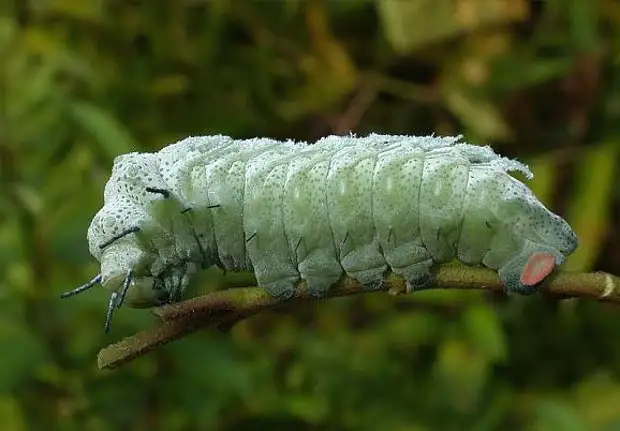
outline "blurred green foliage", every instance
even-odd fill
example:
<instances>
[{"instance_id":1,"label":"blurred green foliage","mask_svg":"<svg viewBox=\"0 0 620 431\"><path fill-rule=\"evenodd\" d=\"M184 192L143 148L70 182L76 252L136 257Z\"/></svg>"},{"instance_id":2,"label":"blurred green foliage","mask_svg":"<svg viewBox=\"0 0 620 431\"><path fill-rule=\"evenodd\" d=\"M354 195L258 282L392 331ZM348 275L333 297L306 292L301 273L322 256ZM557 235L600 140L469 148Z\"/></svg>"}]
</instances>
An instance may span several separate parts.
<instances>
[{"instance_id":1,"label":"blurred green foliage","mask_svg":"<svg viewBox=\"0 0 620 431\"><path fill-rule=\"evenodd\" d=\"M620 309L588 301L551 301L540 298L501 298L473 292L427 292L397 299L380 294L330 300L319 305L290 307L248 319L226 334L206 332L186 338L115 372L99 372L94 362L99 348L152 322L148 311L122 309L108 338L102 332L107 296L101 289L61 302L57 295L97 273L96 261L88 255L85 229L99 206L114 155L134 150L154 150L188 135L222 133L239 137L264 136L312 139L330 133L358 132L464 134L468 141L493 144L500 152L526 160L537 174L531 187L550 207L566 216L579 233L582 245L566 266L576 270L603 269L617 274L620 264L617 171L620 136L620 3L614 0L414 0L234 1L4 0L0 20L0 423L4 430L48 429L71 430L291 430L295 429L412 431L431 429L620 430ZM213 288L203 274L191 293Z\"/></svg>"}]
</instances>

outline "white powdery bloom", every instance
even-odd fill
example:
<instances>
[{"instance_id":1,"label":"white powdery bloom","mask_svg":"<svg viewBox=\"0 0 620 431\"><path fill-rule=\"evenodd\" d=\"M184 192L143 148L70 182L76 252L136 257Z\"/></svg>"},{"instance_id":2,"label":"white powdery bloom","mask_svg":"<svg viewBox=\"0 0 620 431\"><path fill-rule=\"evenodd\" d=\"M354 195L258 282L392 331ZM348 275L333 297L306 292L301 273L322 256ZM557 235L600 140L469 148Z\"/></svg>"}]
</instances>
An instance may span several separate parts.
<instances>
[{"instance_id":1,"label":"white powdery bloom","mask_svg":"<svg viewBox=\"0 0 620 431\"><path fill-rule=\"evenodd\" d=\"M192 274L213 264L228 270L253 270L259 285L278 298L289 299L300 279L306 280L310 293L321 296L346 273L372 290L381 288L388 269L406 278L410 290L422 289L432 283L430 270L434 264L457 259L468 265L484 265L497 271L509 292L530 293L577 247L576 235L565 221L545 208L524 184L508 174L515 170L533 176L525 164L499 156L490 148L461 143L459 137L371 135L365 136L327 136L313 144L258 138L239 141L226 136L190 137L154 153L133 153L117 157L110 180L105 187L103 207L94 218L88 232L91 253L102 263L98 281L114 294L109 308L113 309L124 302L132 306L149 306L179 300Z\"/></svg>"}]
</instances>

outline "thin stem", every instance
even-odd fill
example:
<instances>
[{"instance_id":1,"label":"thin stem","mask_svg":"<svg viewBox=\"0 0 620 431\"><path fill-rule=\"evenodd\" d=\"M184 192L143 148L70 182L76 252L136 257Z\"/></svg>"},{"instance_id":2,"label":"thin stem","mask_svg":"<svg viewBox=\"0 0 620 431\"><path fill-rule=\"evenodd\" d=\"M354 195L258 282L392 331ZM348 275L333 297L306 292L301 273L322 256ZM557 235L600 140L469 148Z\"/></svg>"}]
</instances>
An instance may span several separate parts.
<instances>
[{"instance_id":1,"label":"thin stem","mask_svg":"<svg viewBox=\"0 0 620 431\"><path fill-rule=\"evenodd\" d=\"M225 329L229 328L237 322L262 311L293 303L318 300L307 293L305 283L300 283L297 293L290 301L280 302L262 289L255 287L235 288L214 292L178 303L152 310L162 321L159 325L149 328L101 350L98 357L98 364L101 369L112 369L124 364L161 346L198 330L210 327ZM543 295L562 299L573 298L581 298L620 303L620 278L603 272L587 273L560 272L550 277L540 290ZM503 288L496 272L483 268L445 265L438 268L435 274L434 289L459 289L503 292ZM339 284L330 290L325 298L368 293L357 281L344 277ZM405 292L405 283L403 279L391 273L387 278L384 288L390 294L397 295Z\"/></svg>"}]
</instances>

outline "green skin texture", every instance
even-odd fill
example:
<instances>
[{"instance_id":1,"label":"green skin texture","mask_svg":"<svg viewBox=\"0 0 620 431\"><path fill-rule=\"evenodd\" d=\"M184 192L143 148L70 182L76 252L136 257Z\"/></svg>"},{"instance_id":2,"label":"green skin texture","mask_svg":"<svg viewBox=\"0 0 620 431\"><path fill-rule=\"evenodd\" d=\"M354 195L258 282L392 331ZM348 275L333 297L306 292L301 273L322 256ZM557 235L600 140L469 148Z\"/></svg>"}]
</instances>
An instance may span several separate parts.
<instances>
[{"instance_id":1,"label":"green skin texture","mask_svg":"<svg viewBox=\"0 0 620 431\"><path fill-rule=\"evenodd\" d=\"M266 139L236 140L223 136L191 137L153 153L133 153L117 157L104 193L104 206L93 219L88 234L91 253L101 262L102 285L113 293L119 291L130 268L134 275L124 304L134 307L148 307L179 300L192 275L201 269L216 265L228 270L254 270L258 285L282 300L291 297L300 278L307 281L310 292L321 297L345 273L373 290L381 288L387 269L406 278L410 291L429 287L431 266L457 259L469 265L481 265L497 270L508 292L526 294L536 290L520 282L525 265L534 253L541 252L554 256L556 266L577 247L577 236L565 221L545 208L525 185L507 173L516 169L531 175L524 165L498 156L489 148L459 143L457 138L370 135L364 138L330 136L312 145ZM112 238L133 227L140 229L106 245ZM146 191L148 187L168 193Z\"/></svg>"}]
</instances>

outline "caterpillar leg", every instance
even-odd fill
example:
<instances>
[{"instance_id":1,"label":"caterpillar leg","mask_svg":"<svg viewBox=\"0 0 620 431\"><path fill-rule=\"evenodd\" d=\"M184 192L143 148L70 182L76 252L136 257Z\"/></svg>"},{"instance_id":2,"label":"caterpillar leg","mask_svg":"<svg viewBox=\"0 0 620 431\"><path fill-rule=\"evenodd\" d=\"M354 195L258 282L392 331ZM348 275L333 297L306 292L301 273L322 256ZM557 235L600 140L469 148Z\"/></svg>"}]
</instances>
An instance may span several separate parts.
<instances>
[{"instance_id":1,"label":"caterpillar leg","mask_svg":"<svg viewBox=\"0 0 620 431\"><path fill-rule=\"evenodd\" d=\"M301 278L306 280L307 287L310 294L315 297L324 297L329 289L342 277L343 270L339 263L332 255L329 250L317 250L304 258L299 264L298 268Z\"/></svg>"},{"instance_id":2,"label":"caterpillar leg","mask_svg":"<svg viewBox=\"0 0 620 431\"><path fill-rule=\"evenodd\" d=\"M412 293L430 288L432 284L432 278L430 273L430 269L434 263L432 259L424 261L405 268L401 268L394 272L404 277L406 281L406 293Z\"/></svg>"},{"instance_id":3,"label":"caterpillar leg","mask_svg":"<svg viewBox=\"0 0 620 431\"><path fill-rule=\"evenodd\" d=\"M292 298L295 292L297 280L285 279L269 282L258 282L259 286L264 288L269 294L278 299L282 301L288 300Z\"/></svg>"},{"instance_id":4,"label":"caterpillar leg","mask_svg":"<svg viewBox=\"0 0 620 431\"><path fill-rule=\"evenodd\" d=\"M430 269L434 262L430 254L426 248L413 242L409 242L384 251L385 258L394 273L405 278L406 282L406 293L427 289L431 284L431 278Z\"/></svg>"},{"instance_id":5,"label":"caterpillar leg","mask_svg":"<svg viewBox=\"0 0 620 431\"><path fill-rule=\"evenodd\" d=\"M385 281L385 273L387 269L387 265L384 266L367 270L355 272L352 277L359 281L363 286L365 290L370 292L373 291L380 290L383 288Z\"/></svg>"},{"instance_id":6,"label":"caterpillar leg","mask_svg":"<svg viewBox=\"0 0 620 431\"><path fill-rule=\"evenodd\" d=\"M385 276L388 266L378 247L377 243L374 242L363 246L358 246L341 259L341 263L348 276L357 280L364 286L365 290L370 291L379 290L383 287L385 280Z\"/></svg>"},{"instance_id":7,"label":"caterpillar leg","mask_svg":"<svg viewBox=\"0 0 620 431\"><path fill-rule=\"evenodd\" d=\"M308 290L311 295L318 298L325 297L329 289L339 280L341 276L340 275L336 277L332 276L307 276L306 281Z\"/></svg>"},{"instance_id":8,"label":"caterpillar leg","mask_svg":"<svg viewBox=\"0 0 620 431\"><path fill-rule=\"evenodd\" d=\"M277 241L267 242L271 238L264 236L265 239L263 248L256 247L257 241L248 243L248 249L258 286L263 288L271 295L283 301L292 298L295 292L299 278L299 273L282 250L277 248L279 245Z\"/></svg>"}]
</instances>

